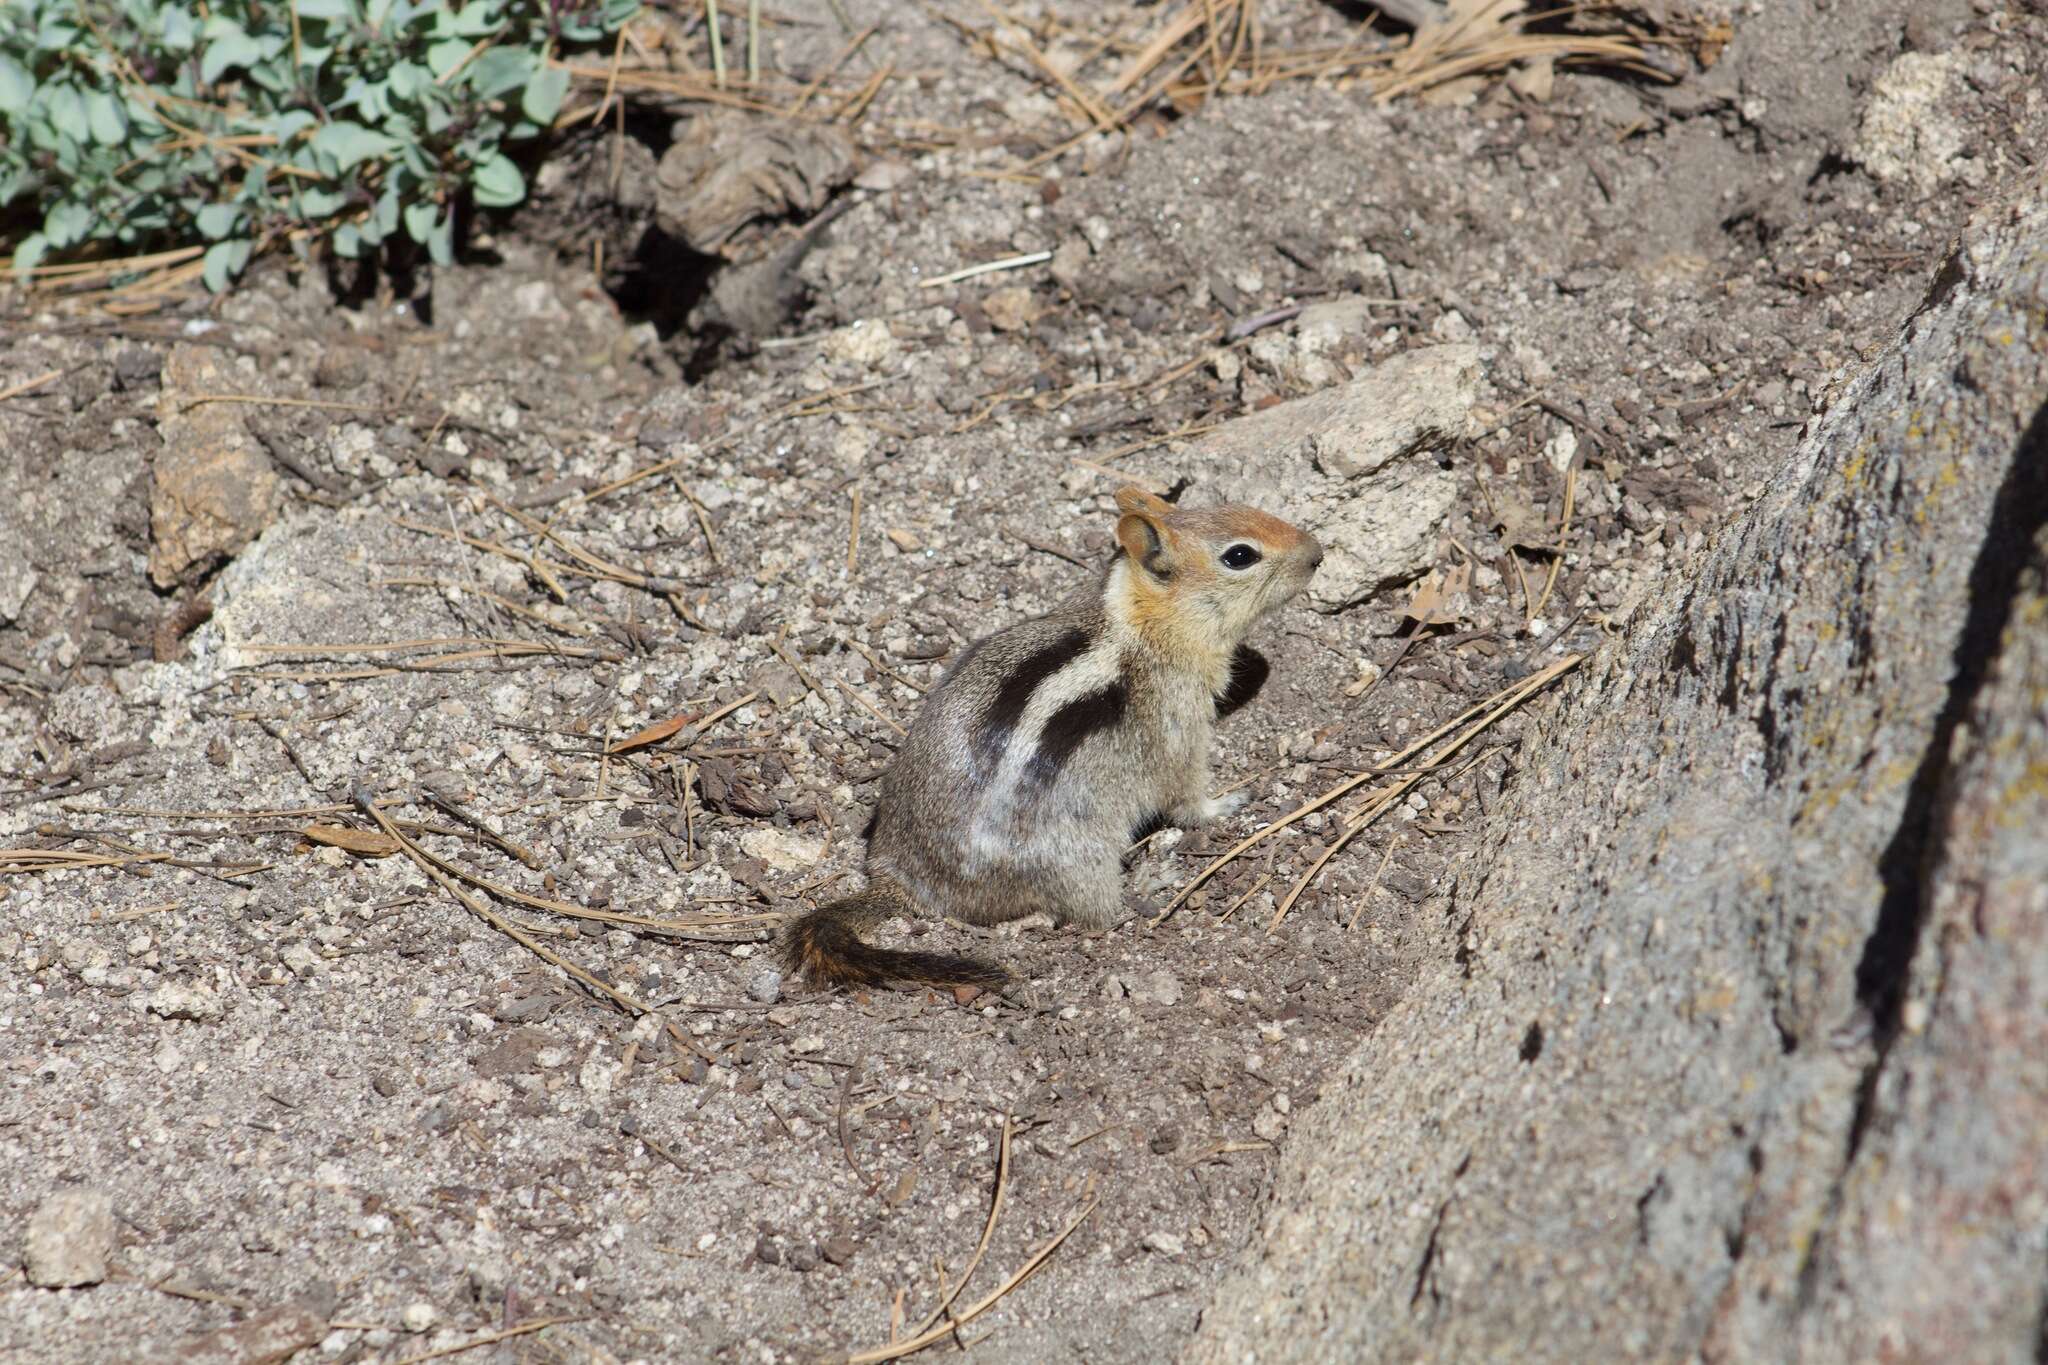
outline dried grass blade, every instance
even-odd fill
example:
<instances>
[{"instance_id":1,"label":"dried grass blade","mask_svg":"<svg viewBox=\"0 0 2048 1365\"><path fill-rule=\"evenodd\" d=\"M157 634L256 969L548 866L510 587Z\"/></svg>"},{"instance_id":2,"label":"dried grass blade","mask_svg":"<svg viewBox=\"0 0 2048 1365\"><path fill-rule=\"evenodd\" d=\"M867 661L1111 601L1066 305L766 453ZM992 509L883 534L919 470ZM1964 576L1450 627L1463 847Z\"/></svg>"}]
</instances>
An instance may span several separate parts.
<instances>
[{"instance_id":1,"label":"dried grass blade","mask_svg":"<svg viewBox=\"0 0 2048 1365\"><path fill-rule=\"evenodd\" d=\"M904 1341L848 1356L847 1365L878 1365L910 1355L952 1335L958 1328L972 1321L1013 1290L1038 1269L1098 1206L1098 1201L1090 1199L1057 1234L1032 1253L1016 1271L986 1297L946 1323Z\"/></svg>"},{"instance_id":2,"label":"dried grass blade","mask_svg":"<svg viewBox=\"0 0 2048 1365\"><path fill-rule=\"evenodd\" d=\"M1516 702L1537 691L1584 660L1585 654L1572 654L1462 712L1383 763L1358 774L1249 835L1192 878L1161 913L1165 915L1183 903L1188 896L1251 847L1298 820L1343 797L1354 789L1405 765L1407 760L1489 709L1508 700Z\"/></svg>"}]
</instances>

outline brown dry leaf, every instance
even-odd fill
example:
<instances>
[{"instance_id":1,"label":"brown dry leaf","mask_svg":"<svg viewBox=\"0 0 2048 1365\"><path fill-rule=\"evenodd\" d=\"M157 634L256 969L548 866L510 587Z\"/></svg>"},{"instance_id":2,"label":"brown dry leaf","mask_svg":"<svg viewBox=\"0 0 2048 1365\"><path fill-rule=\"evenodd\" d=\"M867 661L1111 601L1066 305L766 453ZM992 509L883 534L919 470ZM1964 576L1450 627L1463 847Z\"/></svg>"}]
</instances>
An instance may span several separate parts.
<instances>
[{"instance_id":1,"label":"brown dry leaf","mask_svg":"<svg viewBox=\"0 0 2048 1365\"><path fill-rule=\"evenodd\" d=\"M615 754L660 742L669 738L698 718L700 713L686 711L666 720L655 723L630 736L615 743L607 749L608 753Z\"/></svg>"},{"instance_id":2,"label":"brown dry leaf","mask_svg":"<svg viewBox=\"0 0 2048 1365\"><path fill-rule=\"evenodd\" d=\"M1700 32L1698 47L1698 60L1703 70L1711 69L1719 59L1723 51L1734 36L1733 26L1724 22L1709 25Z\"/></svg>"},{"instance_id":3,"label":"brown dry leaf","mask_svg":"<svg viewBox=\"0 0 2048 1365\"><path fill-rule=\"evenodd\" d=\"M698 765L698 792L707 807L721 812L753 817L773 816L779 809L779 803L755 781L742 773L736 764L724 759L707 759Z\"/></svg>"},{"instance_id":4,"label":"brown dry leaf","mask_svg":"<svg viewBox=\"0 0 2048 1365\"><path fill-rule=\"evenodd\" d=\"M1457 620L1465 614L1466 595L1469 590L1472 571L1470 562L1462 562L1448 571L1434 571L1420 582L1403 614L1420 625L1425 622L1440 624Z\"/></svg>"},{"instance_id":5,"label":"brown dry leaf","mask_svg":"<svg viewBox=\"0 0 2048 1365\"><path fill-rule=\"evenodd\" d=\"M402 845L391 836L379 831L364 830L349 826L316 823L306 826L302 831L302 837L309 843L337 847L361 857L384 857L400 852Z\"/></svg>"},{"instance_id":6,"label":"brown dry leaf","mask_svg":"<svg viewBox=\"0 0 2048 1365\"><path fill-rule=\"evenodd\" d=\"M1546 550L1552 543L1548 522L1521 491L1509 488L1496 488L1494 499L1496 518L1493 524L1505 546Z\"/></svg>"}]
</instances>

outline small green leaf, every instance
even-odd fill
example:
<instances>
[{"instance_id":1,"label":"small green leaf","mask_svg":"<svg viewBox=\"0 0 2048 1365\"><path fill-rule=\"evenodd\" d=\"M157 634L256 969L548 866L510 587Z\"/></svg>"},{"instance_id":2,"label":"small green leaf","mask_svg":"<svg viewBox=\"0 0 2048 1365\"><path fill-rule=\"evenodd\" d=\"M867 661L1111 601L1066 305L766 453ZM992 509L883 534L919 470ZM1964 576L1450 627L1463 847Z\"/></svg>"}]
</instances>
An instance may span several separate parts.
<instances>
[{"instance_id":1,"label":"small green leaf","mask_svg":"<svg viewBox=\"0 0 2048 1365\"><path fill-rule=\"evenodd\" d=\"M309 111L301 109L291 109L279 113L270 123L269 131L280 147L287 148L304 132L318 123L316 117Z\"/></svg>"},{"instance_id":2,"label":"small green leaf","mask_svg":"<svg viewBox=\"0 0 2048 1365\"><path fill-rule=\"evenodd\" d=\"M208 85L218 82L227 70L248 66L265 56L263 45L242 30L239 24L223 16L216 15L203 26L202 34L207 40L200 64L200 80Z\"/></svg>"},{"instance_id":3,"label":"small green leaf","mask_svg":"<svg viewBox=\"0 0 2048 1365\"><path fill-rule=\"evenodd\" d=\"M22 275L33 271L50 248L50 243L44 234L38 232L25 237L17 247L12 259L12 268Z\"/></svg>"},{"instance_id":4,"label":"small green leaf","mask_svg":"<svg viewBox=\"0 0 2048 1365\"><path fill-rule=\"evenodd\" d=\"M332 240L336 253L346 259L356 259L362 255L363 245L361 234L354 224L344 224L335 233Z\"/></svg>"},{"instance_id":5,"label":"small green leaf","mask_svg":"<svg viewBox=\"0 0 2048 1365\"><path fill-rule=\"evenodd\" d=\"M325 219L341 211L349 200L345 193L320 189L304 189L297 194L297 212L301 217L311 220Z\"/></svg>"},{"instance_id":6,"label":"small green leaf","mask_svg":"<svg viewBox=\"0 0 2048 1365\"><path fill-rule=\"evenodd\" d=\"M430 44L426 52L428 68L436 80L448 74L469 52L473 44L458 38L441 40Z\"/></svg>"},{"instance_id":7,"label":"small green leaf","mask_svg":"<svg viewBox=\"0 0 2048 1365\"><path fill-rule=\"evenodd\" d=\"M28 108L35 92L35 83L28 70L10 55L0 52L0 115L17 116Z\"/></svg>"},{"instance_id":8,"label":"small green leaf","mask_svg":"<svg viewBox=\"0 0 2048 1365\"><path fill-rule=\"evenodd\" d=\"M560 67L544 67L536 72L528 83L521 101L521 109L525 116L536 124L544 126L551 123L559 111L570 85L570 76L567 69Z\"/></svg>"},{"instance_id":9,"label":"small green leaf","mask_svg":"<svg viewBox=\"0 0 2048 1365\"><path fill-rule=\"evenodd\" d=\"M267 59L251 64L248 69L248 77L251 82L273 96L284 96L296 89L298 82L297 74L292 69L289 58L279 58L273 55Z\"/></svg>"},{"instance_id":10,"label":"small green leaf","mask_svg":"<svg viewBox=\"0 0 2048 1365\"><path fill-rule=\"evenodd\" d=\"M60 249L71 246L87 238L95 216L89 205L72 200L63 200L52 206L45 215L42 236L47 237L49 247Z\"/></svg>"},{"instance_id":11,"label":"small green leaf","mask_svg":"<svg viewBox=\"0 0 2048 1365\"><path fill-rule=\"evenodd\" d=\"M127 134L127 122L123 114L120 100L111 93L95 90L85 98L88 126L94 140L103 146L116 146L125 141Z\"/></svg>"},{"instance_id":12,"label":"small green leaf","mask_svg":"<svg viewBox=\"0 0 2048 1365\"><path fill-rule=\"evenodd\" d=\"M532 51L498 45L483 52L464 70L462 81L469 89L486 98L502 96L527 85L535 73L539 55Z\"/></svg>"},{"instance_id":13,"label":"small green leaf","mask_svg":"<svg viewBox=\"0 0 2048 1365\"><path fill-rule=\"evenodd\" d=\"M526 190L524 179L517 166L501 153L493 153L477 163L471 174L475 202L486 207L508 207L518 203L524 198Z\"/></svg>"},{"instance_id":14,"label":"small green leaf","mask_svg":"<svg viewBox=\"0 0 2048 1365\"><path fill-rule=\"evenodd\" d=\"M371 221L375 228L378 241L388 237L398 229L401 216L401 207L398 187L395 180L388 183L373 209Z\"/></svg>"},{"instance_id":15,"label":"small green leaf","mask_svg":"<svg viewBox=\"0 0 2048 1365\"><path fill-rule=\"evenodd\" d=\"M369 157L385 155L397 146L391 138L357 123L343 120L326 124L313 134L309 142L312 149L333 158L339 169L345 171Z\"/></svg>"},{"instance_id":16,"label":"small green leaf","mask_svg":"<svg viewBox=\"0 0 2048 1365\"><path fill-rule=\"evenodd\" d=\"M454 11L443 9L434 22L436 31L475 39L491 33L499 24L502 0L473 0Z\"/></svg>"},{"instance_id":17,"label":"small green leaf","mask_svg":"<svg viewBox=\"0 0 2048 1365\"><path fill-rule=\"evenodd\" d=\"M60 147L63 143L83 141L86 131L86 113L83 97L76 88L68 84L49 86L41 101L51 132L57 134L56 142Z\"/></svg>"},{"instance_id":18,"label":"small green leaf","mask_svg":"<svg viewBox=\"0 0 2048 1365\"><path fill-rule=\"evenodd\" d=\"M453 263L452 244L454 217L453 212L442 212L439 206L429 200L410 205L405 209L404 218L407 234L415 241L425 246L436 263L445 265Z\"/></svg>"},{"instance_id":19,"label":"small green leaf","mask_svg":"<svg viewBox=\"0 0 2048 1365\"><path fill-rule=\"evenodd\" d=\"M431 87L434 79L425 68L410 62L398 62L390 68L386 79L391 95L397 100L411 102L422 89Z\"/></svg>"},{"instance_id":20,"label":"small green leaf","mask_svg":"<svg viewBox=\"0 0 2048 1365\"><path fill-rule=\"evenodd\" d=\"M242 217L242 211L240 205L215 203L202 208L195 217L200 234L210 241L218 241L228 236L238 225Z\"/></svg>"},{"instance_id":21,"label":"small green leaf","mask_svg":"<svg viewBox=\"0 0 2048 1365\"><path fill-rule=\"evenodd\" d=\"M202 280L209 291L216 293L223 292L230 280L246 266L252 251L253 243L245 239L218 242L207 249L203 259Z\"/></svg>"},{"instance_id":22,"label":"small green leaf","mask_svg":"<svg viewBox=\"0 0 2048 1365\"><path fill-rule=\"evenodd\" d=\"M453 241L455 218L453 212L443 215L426 241L431 259L437 264L450 265L454 264Z\"/></svg>"},{"instance_id":23,"label":"small green leaf","mask_svg":"<svg viewBox=\"0 0 2048 1365\"><path fill-rule=\"evenodd\" d=\"M357 18L357 6L350 0L297 0L297 12L302 23L309 21L328 21L351 20Z\"/></svg>"},{"instance_id":24,"label":"small green leaf","mask_svg":"<svg viewBox=\"0 0 2048 1365\"><path fill-rule=\"evenodd\" d=\"M181 54L190 52L195 44L196 32L190 13L182 7L168 6L160 14L162 45L171 52Z\"/></svg>"}]
</instances>

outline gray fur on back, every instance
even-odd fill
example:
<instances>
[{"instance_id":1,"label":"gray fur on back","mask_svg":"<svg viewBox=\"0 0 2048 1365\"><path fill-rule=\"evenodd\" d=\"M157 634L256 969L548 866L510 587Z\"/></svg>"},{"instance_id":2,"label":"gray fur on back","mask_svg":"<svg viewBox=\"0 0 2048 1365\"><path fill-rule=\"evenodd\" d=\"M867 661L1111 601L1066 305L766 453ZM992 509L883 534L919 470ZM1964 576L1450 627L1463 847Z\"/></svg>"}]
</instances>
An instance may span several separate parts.
<instances>
[{"instance_id":1,"label":"gray fur on back","mask_svg":"<svg viewBox=\"0 0 2048 1365\"><path fill-rule=\"evenodd\" d=\"M1135 826L1202 798L1214 702L1196 679L1160 668L1136 638L1107 619L1101 586L1094 586L1051 613L977 641L928 696L883 784L867 861L871 873L894 878L929 912L983 925L1041 912L1098 928L1119 918L1121 857Z\"/></svg>"}]
</instances>

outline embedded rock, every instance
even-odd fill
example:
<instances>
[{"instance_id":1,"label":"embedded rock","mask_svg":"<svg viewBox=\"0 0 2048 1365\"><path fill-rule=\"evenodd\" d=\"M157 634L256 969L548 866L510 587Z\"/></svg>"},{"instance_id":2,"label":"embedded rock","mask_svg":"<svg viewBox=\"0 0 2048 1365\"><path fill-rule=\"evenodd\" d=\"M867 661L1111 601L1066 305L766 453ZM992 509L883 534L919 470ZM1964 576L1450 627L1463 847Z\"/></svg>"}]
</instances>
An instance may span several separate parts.
<instances>
[{"instance_id":1,"label":"embedded rock","mask_svg":"<svg viewBox=\"0 0 2048 1365\"><path fill-rule=\"evenodd\" d=\"M164 445L152 467L150 577L161 588L193 581L252 542L276 518L283 488L269 457L247 425L237 403L198 400L247 387L224 369L217 349L195 345L173 346L165 365L159 429Z\"/></svg>"},{"instance_id":2,"label":"embedded rock","mask_svg":"<svg viewBox=\"0 0 2048 1365\"><path fill-rule=\"evenodd\" d=\"M1442 955L1297 1122L1260 1240L1206 1312L1189 1360L1889 1359L2037 1360L2048 1294L2040 1238L2048 1217L2048 767L2048 177L2037 173L2017 200L1980 212L1891 346L1809 430L1785 469L1618 646L1591 664L1541 726L1516 793L1495 812L1490 855L1451 888Z\"/></svg>"},{"instance_id":3,"label":"embedded rock","mask_svg":"<svg viewBox=\"0 0 2048 1365\"><path fill-rule=\"evenodd\" d=\"M1388 586L1411 580L1430 567L1438 530L1455 501L1459 481L1443 454L1467 430L1481 372L1477 346L1460 344L1419 349L1395 356L1350 381L1238 419L1204 438L1179 466L1213 499L1255 504L1315 533L1328 555L1306 595L1320 611L1342 609ZM1271 473L1284 470L1283 486L1273 487Z\"/></svg>"},{"instance_id":4,"label":"embedded rock","mask_svg":"<svg viewBox=\"0 0 2048 1365\"><path fill-rule=\"evenodd\" d=\"M109 1260L115 1248L116 1231L111 1199L103 1190L62 1190L47 1197L28 1220L24 1249L25 1270L29 1283L46 1288L65 1288L98 1284L106 1278Z\"/></svg>"}]
</instances>

